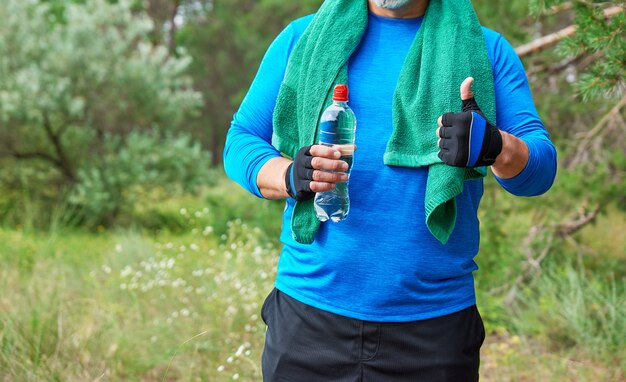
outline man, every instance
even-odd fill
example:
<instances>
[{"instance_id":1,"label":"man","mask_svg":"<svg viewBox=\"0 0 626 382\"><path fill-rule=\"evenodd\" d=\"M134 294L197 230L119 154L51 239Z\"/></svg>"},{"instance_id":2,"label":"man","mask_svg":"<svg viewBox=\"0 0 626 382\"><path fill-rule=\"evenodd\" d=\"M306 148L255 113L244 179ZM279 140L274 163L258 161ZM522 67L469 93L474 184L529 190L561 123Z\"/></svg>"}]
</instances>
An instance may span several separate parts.
<instances>
[{"instance_id":1,"label":"man","mask_svg":"<svg viewBox=\"0 0 626 382\"><path fill-rule=\"evenodd\" d=\"M271 45L228 133L224 160L227 174L256 196L273 199L287 198L281 238L283 245L275 286L262 307L262 316L268 327L263 358L263 377L267 381L478 381L479 351L486 334L475 304L473 274L479 241L477 211L483 189L482 178L488 165L502 187L515 195L532 196L549 190L556 172L556 152L536 112L523 68L512 47L497 33L481 27L468 0L327 0L316 14L292 22ZM313 193L332 190L337 182L347 181L347 165L335 148L317 145L316 121L334 84L348 81L351 105L357 117L356 150L350 177L350 214L339 223L310 220Z\"/></svg>"}]
</instances>

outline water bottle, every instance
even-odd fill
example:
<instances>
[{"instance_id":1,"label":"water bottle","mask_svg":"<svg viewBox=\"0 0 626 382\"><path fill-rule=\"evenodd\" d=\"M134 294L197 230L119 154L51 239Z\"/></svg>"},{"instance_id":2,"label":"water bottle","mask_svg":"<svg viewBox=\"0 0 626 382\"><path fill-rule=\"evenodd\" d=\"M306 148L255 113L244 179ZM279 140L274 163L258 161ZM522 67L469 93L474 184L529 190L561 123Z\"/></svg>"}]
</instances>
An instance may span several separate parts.
<instances>
[{"instance_id":1,"label":"water bottle","mask_svg":"<svg viewBox=\"0 0 626 382\"><path fill-rule=\"evenodd\" d=\"M339 84L335 86L332 99L333 103L323 112L320 123L320 144L333 147L341 152L341 159L348 163L348 169L345 173L349 176L353 161L353 155L355 148L356 117L347 104L348 100L348 87L344 84ZM316 193L314 203L316 214L319 220L323 222L330 219L334 222L338 222L346 218L349 212L350 205L348 187L348 181L335 184L336 188L330 191Z\"/></svg>"}]
</instances>

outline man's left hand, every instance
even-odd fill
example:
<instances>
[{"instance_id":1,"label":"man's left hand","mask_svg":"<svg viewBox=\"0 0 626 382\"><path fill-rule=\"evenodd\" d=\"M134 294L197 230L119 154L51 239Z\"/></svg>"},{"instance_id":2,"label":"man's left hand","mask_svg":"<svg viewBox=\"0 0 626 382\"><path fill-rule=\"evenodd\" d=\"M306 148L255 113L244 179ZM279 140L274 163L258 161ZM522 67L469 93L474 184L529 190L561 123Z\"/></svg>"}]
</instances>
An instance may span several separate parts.
<instances>
[{"instance_id":1,"label":"man's left hand","mask_svg":"<svg viewBox=\"0 0 626 382\"><path fill-rule=\"evenodd\" d=\"M485 117L474 98L472 90L473 78L469 77L461 84L462 113L447 113L438 118L439 127L437 130L439 151L438 156L446 164L458 167L472 167L489 166L495 163L497 156L502 152L502 136L498 128L489 122Z\"/></svg>"}]
</instances>

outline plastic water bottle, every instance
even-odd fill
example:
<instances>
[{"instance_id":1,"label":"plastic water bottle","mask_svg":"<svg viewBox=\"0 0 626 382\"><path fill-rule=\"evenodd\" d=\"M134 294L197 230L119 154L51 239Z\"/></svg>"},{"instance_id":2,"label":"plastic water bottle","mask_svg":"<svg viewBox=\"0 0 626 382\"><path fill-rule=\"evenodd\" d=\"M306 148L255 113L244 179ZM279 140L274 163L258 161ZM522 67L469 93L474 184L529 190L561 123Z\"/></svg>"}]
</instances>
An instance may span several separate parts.
<instances>
[{"instance_id":1,"label":"plastic water bottle","mask_svg":"<svg viewBox=\"0 0 626 382\"><path fill-rule=\"evenodd\" d=\"M332 99L333 103L323 112L320 123L320 144L333 147L341 152L341 159L348 163L349 169L345 172L349 176L352 166L355 147L356 117L348 105L348 87L342 83L335 86ZM314 204L317 217L322 222L330 219L334 222L338 222L346 218L349 212L350 204L348 186L348 181L335 184L336 188L330 191L316 194Z\"/></svg>"}]
</instances>

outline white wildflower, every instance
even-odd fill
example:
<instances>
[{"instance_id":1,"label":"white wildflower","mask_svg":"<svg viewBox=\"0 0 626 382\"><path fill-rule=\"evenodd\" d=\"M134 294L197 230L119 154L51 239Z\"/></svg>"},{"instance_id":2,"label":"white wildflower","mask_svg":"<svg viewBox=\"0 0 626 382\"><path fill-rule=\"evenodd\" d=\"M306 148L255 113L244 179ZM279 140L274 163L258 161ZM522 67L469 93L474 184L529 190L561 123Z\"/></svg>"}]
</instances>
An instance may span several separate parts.
<instances>
[{"instance_id":1,"label":"white wildflower","mask_svg":"<svg viewBox=\"0 0 626 382\"><path fill-rule=\"evenodd\" d=\"M244 350L245 350L245 346L244 345L240 345L235 353L236 358L237 357L240 357L242 355Z\"/></svg>"},{"instance_id":2,"label":"white wildflower","mask_svg":"<svg viewBox=\"0 0 626 382\"><path fill-rule=\"evenodd\" d=\"M203 275L204 274L204 270L202 269L197 269L199 270L194 270L192 273L193 276L195 277L199 277Z\"/></svg>"}]
</instances>

